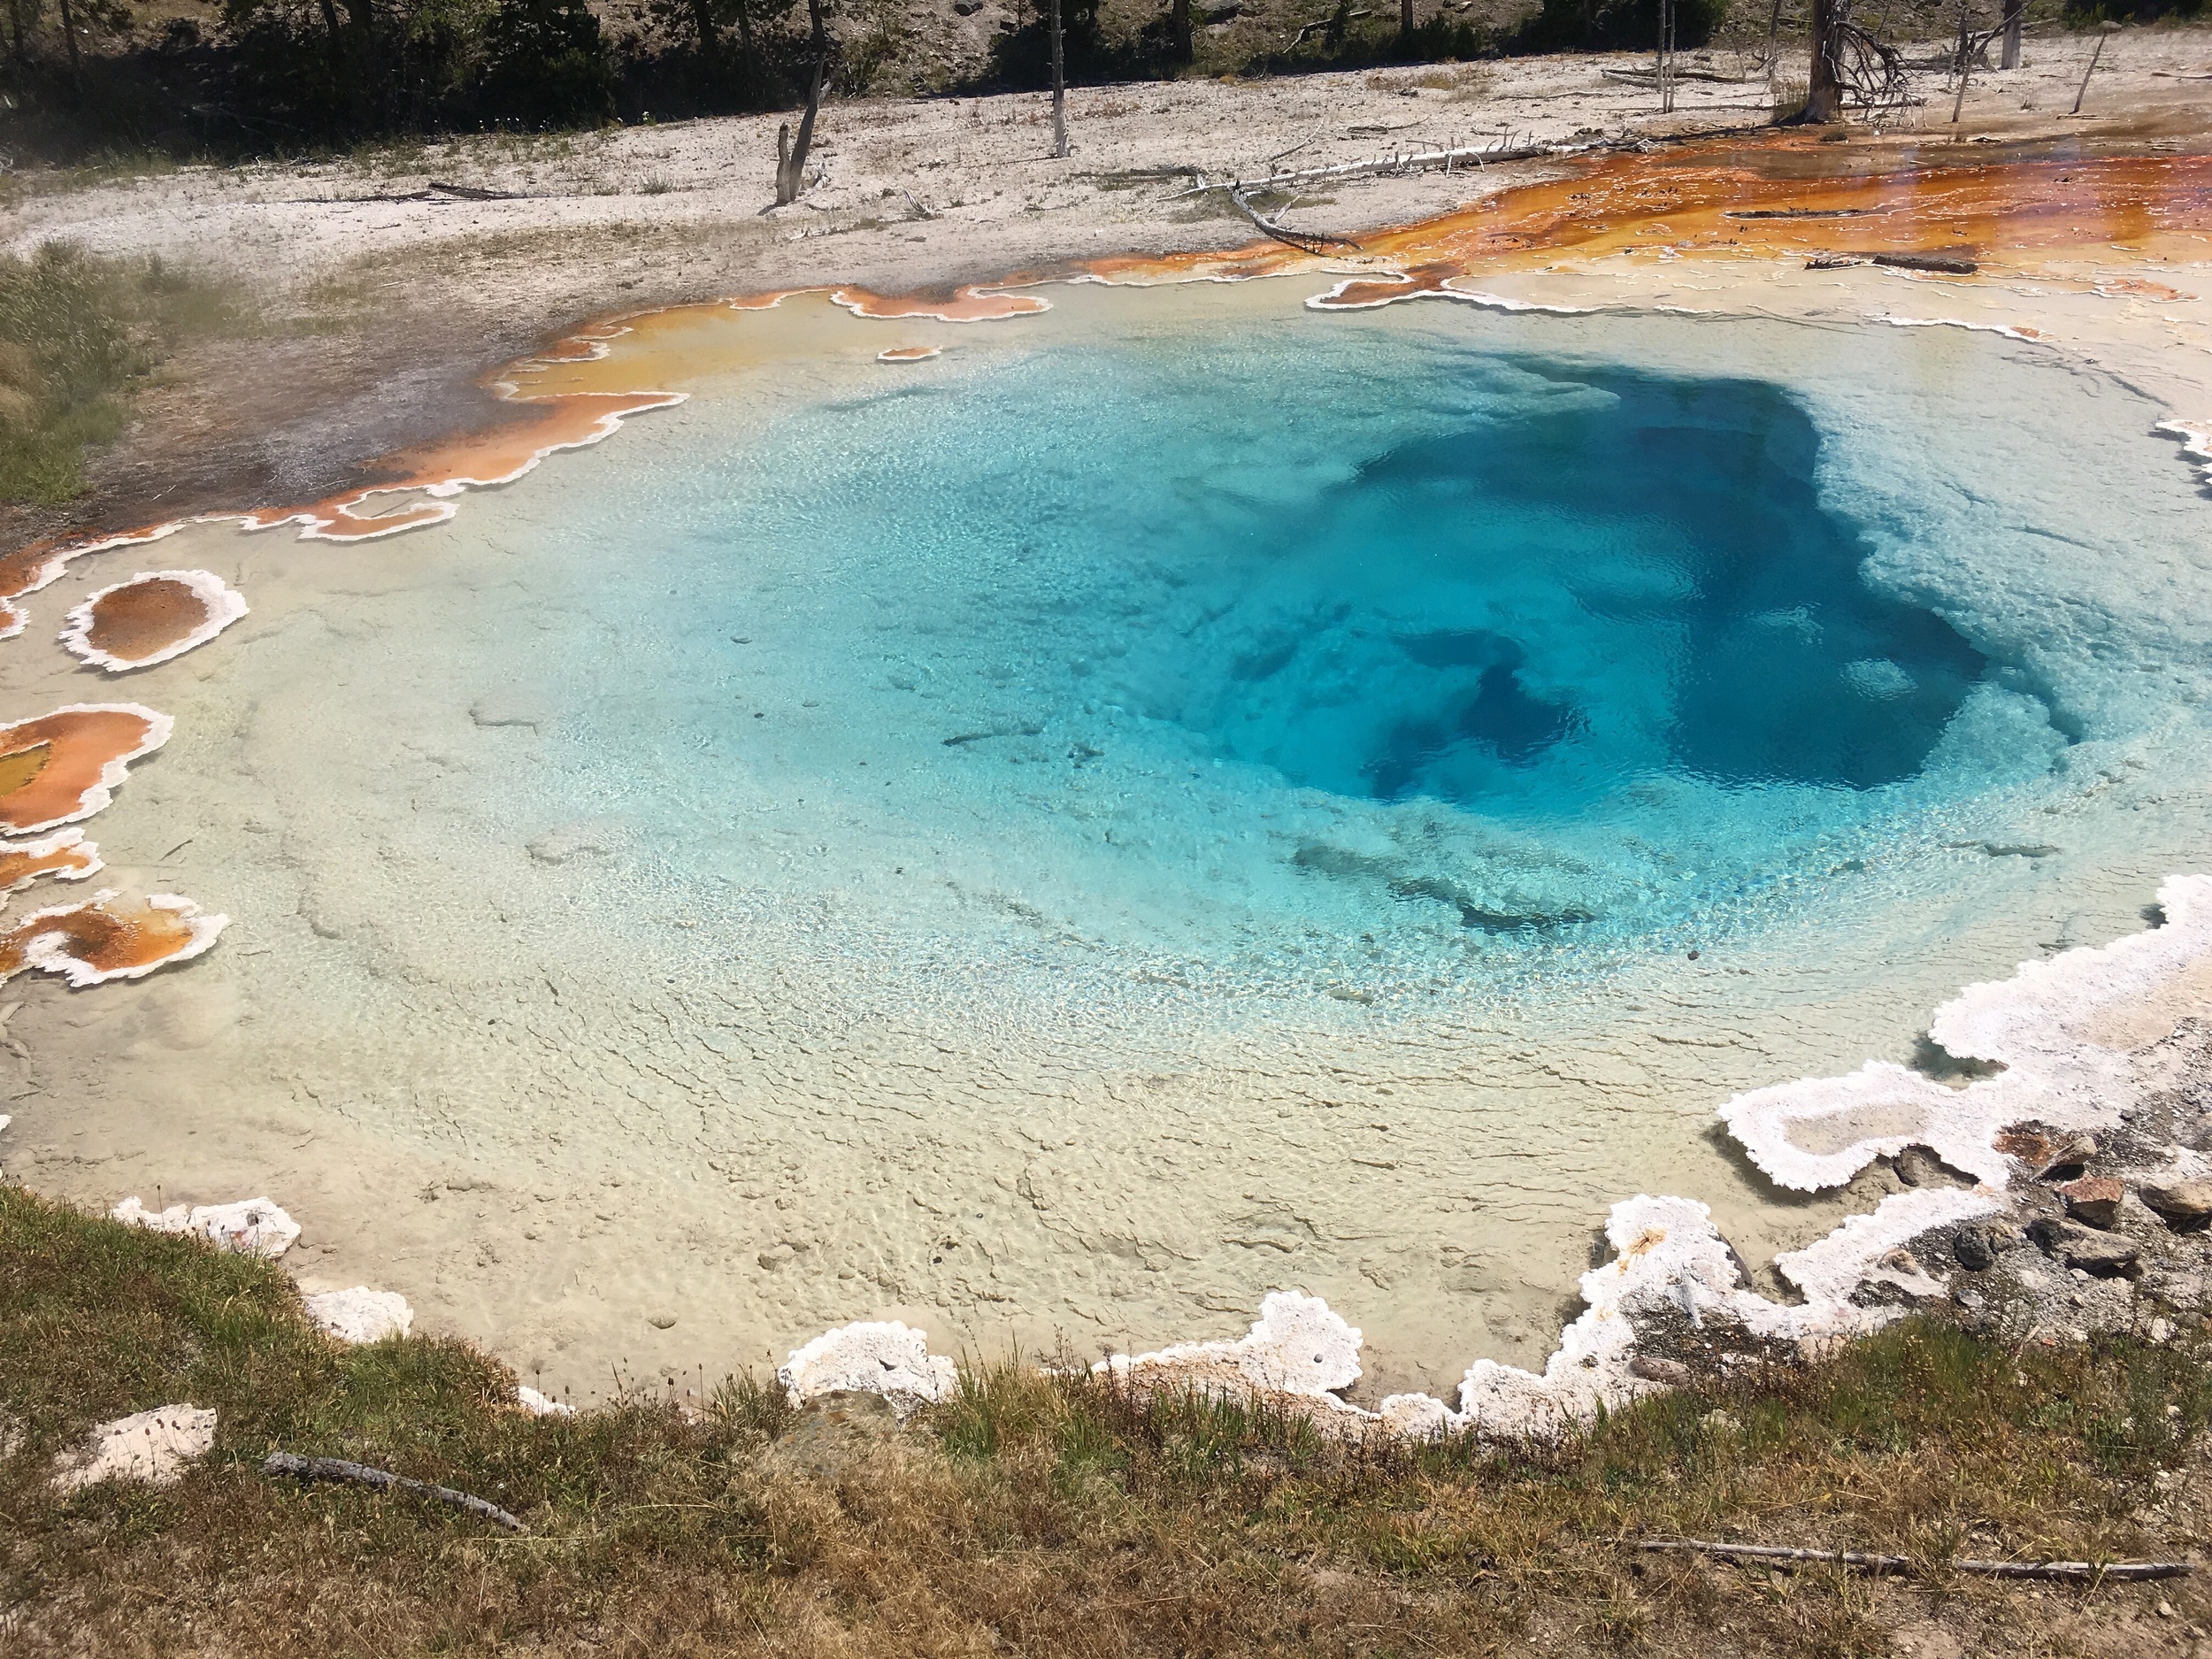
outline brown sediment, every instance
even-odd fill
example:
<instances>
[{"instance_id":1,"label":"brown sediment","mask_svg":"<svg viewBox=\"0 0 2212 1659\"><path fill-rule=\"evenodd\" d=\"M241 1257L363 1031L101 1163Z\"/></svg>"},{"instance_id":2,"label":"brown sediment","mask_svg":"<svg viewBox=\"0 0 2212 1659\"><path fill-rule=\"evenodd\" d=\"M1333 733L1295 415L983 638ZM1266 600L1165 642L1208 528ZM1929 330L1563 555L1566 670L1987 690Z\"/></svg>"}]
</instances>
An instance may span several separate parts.
<instances>
[{"instance_id":1,"label":"brown sediment","mask_svg":"<svg viewBox=\"0 0 2212 1659\"><path fill-rule=\"evenodd\" d=\"M208 603L191 585L165 576L142 576L110 589L88 603L88 619L84 635L87 644L100 651L127 660L143 659L170 646L204 624L209 614Z\"/></svg>"},{"instance_id":2,"label":"brown sediment","mask_svg":"<svg viewBox=\"0 0 2212 1659\"><path fill-rule=\"evenodd\" d=\"M1033 295L1007 292L999 285L978 284L960 288L949 295L888 296L856 288L839 287L829 290L832 302L863 318L879 320L927 319L950 323L1002 320L1041 313L1049 309L1048 301Z\"/></svg>"},{"instance_id":3,"label":"brown sediment","mask_svg":"<svg viewBox=\"0 0 2212 1659\"><path fill-rule=\"evenodd\" d=\"M50 828L92 815L104 807L125 776L129 763L160 747L171 734L171 717L135 704L71 705L38 718L0 727L0 833L21 833Z\"/></svg>"},{"instance_id":4,"label":"brown sediment","mask_svg":"<svg viewBox=\"0 0 2212 1659\"><path fill-rule=\"evenodd\" d=\"M206 949L227 924L227 917L204 915L194 902L170 894L119 901L112 892L104 892L87 902L35 911L0 935L0 981L28 967L56 974L78 989L110 979L138 978L165 964L188 958Z\"/></svg>"},{"instance_id":5,"label":"brown sediment","mask_svg":"<svg viewBox=\"0 0 2212 1659\"><path fill-rule=\"evenodd\" d=\"M81 831L68 827L40 841L27 842L0 842L0 898L20 891L42 876L50 875L65 881L85 879L104 867L96 844L83 841Z\"/></svg>"},{"instance_id":6,"label":"brown sediment","mask_svg":"<svg viewBox=\"0 0 2212 1659\"><path fill-rule=\"evenodd\" d=\"M1808 176L1778 162L1818 141L1783 137L1750 152L1732 140L1689 143L1661 158L1617 151L1573 162L1568 176L1512 188L1461 211L1363 236L1361 261L1320 257L1264 242L1225 253L1125 257L1093 262L1086 273L1110 282L1231 279L1371 264L1388 273L1353 279L1321 308L1341 309L1450 291L1452 279L1478 273L1548 270L1565 261L1661 251L1726 257L1975 253L1986 268L2019 269L2034 255L2122 242L2140 257L2152 255L2151 240L2212 228L2212 157L2195 156L1996 162L1961 166L1933 165L1839 176ZM2125 293L2160 299L2187 297L2164 285L2128 278Z\"/></svg>"}]
</instances>

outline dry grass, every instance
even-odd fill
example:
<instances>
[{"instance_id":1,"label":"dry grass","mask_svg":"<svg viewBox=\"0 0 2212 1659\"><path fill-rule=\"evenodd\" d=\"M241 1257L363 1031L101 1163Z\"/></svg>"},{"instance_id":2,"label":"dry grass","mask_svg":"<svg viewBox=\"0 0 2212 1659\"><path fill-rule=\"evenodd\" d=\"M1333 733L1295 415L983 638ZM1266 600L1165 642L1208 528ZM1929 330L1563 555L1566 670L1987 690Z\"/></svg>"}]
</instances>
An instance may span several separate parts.
<instances>
[{"instance_id":1,"label":"dry grass","mask_svg":"<svg viewBox=\"0 0 2212 1659\"><path fill-rule=\"evenodd\" d=\"M1624 1535L1681 1532L1950 1554L2162 1555L2185 1547L2196 1516L2192 1449L2212 1407L2200 1353L2126 1342L2013 1355L1936 1325L1893 1330L1812 1370L1737 1376L1643 1405L1558 1448L1507 1448L1468 1440L1415 1450L1333 1443L1284 1413L1186 1396L1137 1401L1081 1373L1048 1377L1014 1361L965 1376L959 1397L902 1432L869 1409L791 1415L774 1395L736 1379L696 1407L640 1396L566 1420L520 1414L504 1369L461 1344L419 1338L345 1350L309 1329L280 1271L0 1191L0 1390L15 1441L0 1467L0 1641L11 1653L342 1655L427 1653L1160 1655L1669 1652L1839 1655L1882 1651L1901 1623L1938 1619L1974 1651L2139 1652L2138 1619L2162 1596L2177 1608L2153 1632L2212 1615L2191 1585L2079 1592L1949 1580L1879 1584L1832 1571L1756 1572L1622 1548ZM179 1399L219 1408L221 1427L209 1463L171 1489L97 1488L61 1502L43 1485L50 1461L96 1419ZM275 1448L344 1455L494 1496L531 1524L514 1540L419 1501L266 1481L257 1464Z\"/></svg>"},{"instance_id":2,"label":"dry grass","mask_svg":"<svg viewBox=\"0 0 2212 1659\"><path fill-rule=\"evenodd\" d=\"M0 254L0 503L58 504L83 492L82 463L88 452L112 441L124 427L130 393L180 342L222 330L236 321L230 303L211 287L154 260L101 259L71 245L49 243L25 257Z\"/></svg>"}]
</instances>

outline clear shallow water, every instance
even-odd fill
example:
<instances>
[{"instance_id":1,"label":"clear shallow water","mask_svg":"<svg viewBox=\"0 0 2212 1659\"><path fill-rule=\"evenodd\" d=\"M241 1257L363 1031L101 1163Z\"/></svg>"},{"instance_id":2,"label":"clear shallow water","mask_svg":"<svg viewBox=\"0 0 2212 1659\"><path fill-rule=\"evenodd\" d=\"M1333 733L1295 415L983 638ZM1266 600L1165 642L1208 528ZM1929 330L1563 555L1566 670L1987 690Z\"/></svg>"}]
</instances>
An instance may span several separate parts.
<instances>
[{"instance_id":1,"label":"clear shallow water","mask_svg":"<svg viewBox=\"0 0 2212 1659\"><path fill-rule=\"evenodd\" d=\"M186 892L234 918L219 950L142 986L33 998L9 1027L56 1069L17 1117L33 1179L105 1203L133 1189L211 1202L268 1190L309 1225L303 1270L334 1285L386 1284L563 1386L632 1365L758 1363L853 1317L908 1317L949 1345L1141 1344L1235 1332L1270 1287L1320 1293L1365 1329L1381 1381L1444 1387L1478 1355L1541 1363L1607 1205L1638 1189L1704 1198L1750 1262L1825 1230L1837 1210L1778 1202L1709 1139L1714 1105L1736 1090L1909 1054L1933 1004L2029 956L2132 930L2161 878L2212 852L2212 572L2203 503L2145 400L2041 350L1954 332L1647 317L1500 318L1435 304L1347 318L1302 314L1286 284L1233 290L1064 294L1034 323L945 332L947 357L897 369L872 359L906 334L813 307L705 322L664 357L697 396L464 506L451 526L352 549L196 529L163 545L163 563L219 570L255 607L220 642L132 680L178 729L97 823L119 879ZM81 699L82 678L58 659L25 703ZM40 597L56 616L108 574L87 569Z\"/></svg>"},{"instance_id":2,"label":"clear shallow water","mask_svg":"<svg viewBox=\"0 0 2212 1659\"><path fill-rule=\"evenodd\" d=\"M972 352L964 363L793 407L726 447L695 427L652 469L619 472L557 541L623 549L620 584L594 595L612 649L563 667L594 682L558 733L573 778L696 877L865 887L872 905L933 934L978 927L1192 960L1231 977L1273 974L1288 956L1393 961L1628 941L1701 923L1712 908L1838 865L2046 773L2064 746L2047 689L1876 571L1870 527L1821 485L1828 442L1802 400L1772 382L1581 362L1484 340L1450 318L1393 329L1294 316L1221 349L1144 340Z\"/></svg>"}]
</instances>

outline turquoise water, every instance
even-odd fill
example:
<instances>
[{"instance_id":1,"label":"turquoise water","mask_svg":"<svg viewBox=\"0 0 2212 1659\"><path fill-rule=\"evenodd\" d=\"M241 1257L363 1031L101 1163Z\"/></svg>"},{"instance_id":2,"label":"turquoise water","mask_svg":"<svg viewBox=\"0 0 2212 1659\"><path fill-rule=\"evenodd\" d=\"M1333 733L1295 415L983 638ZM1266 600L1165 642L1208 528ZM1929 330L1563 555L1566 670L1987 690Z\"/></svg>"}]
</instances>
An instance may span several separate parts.
<instances>
[{"instance_id":1,"label":"turquoise water","mask_svg":"<svg viewBox=\"0 0 2212 1659\"><path fill-rule=\"evenodd\" d=\"M1167 956L1236 977L1327 958L1375 964L1617 944L1670 934L1909 837L1945 833L2001 791L2046 775L2070 741L2051 687L1876 567L1877 528L1823 484L1833 445L1788 387L1739 373L1691 375L1544 352L1545 330L1436 322L1377 326L1294 315L1199 351L1171 337L995 349L792 401L737 434L706 411L663 432L651 465L614 468L561 539L622 551L592 606L612 644L563 661L565 761L597 810L636 826L688 876L793 896L831 889L935 939L976 933ZM1907 422L1891 442L1900 466L1937 468Z\"/></svg>"},{"instance_id":2,"label":"turquoise water","mask_svg":"<svg viewBox=\"0 0 2212 1659\"><path fill-rule=\"evenodd\" d=\"M1834 1214L1784 1203L1712 1140L1713 1108L1737 1091L1911 1056L1932 1006L2026 958L2134 930L2163 878L2212 856L2212 549L2204 503L2150 401L2046 348L1955 330L1655 315L1498 316L1435 303L1345 317L1302 312L1294 284L1134 293L1056 288L1045 316L967 330L864 324L815 301L698 321L692 398L498 490L470 493L450 526L350 547L202 526L164 544L163 562L220 571L255 607L220 642L133 680L178 730L98 820L104 856L234 918L219 949L127 994L33 999L12 1025L36 1053L79 1056L49 1089L70 1120L42 1167L86 1201L271 1193L309 1224L329 1284L386 1284L525 1364L762 1363L851 1317L902 1317L974 1353L1235 1334L1267 1288L1305 1287L1363 1325L1383 1386L1448 1388L1478 1354L1541 1365L1607 1206L1640 1189L1702 1199L1748 1262L1824 1232ZM76 667L48 652L50 676L27 707L83 697ZM88 567L39 597L53 617L107 577ZM920 337L948 355L893 368L874 353Z\"/></svg>"}]
</instances>

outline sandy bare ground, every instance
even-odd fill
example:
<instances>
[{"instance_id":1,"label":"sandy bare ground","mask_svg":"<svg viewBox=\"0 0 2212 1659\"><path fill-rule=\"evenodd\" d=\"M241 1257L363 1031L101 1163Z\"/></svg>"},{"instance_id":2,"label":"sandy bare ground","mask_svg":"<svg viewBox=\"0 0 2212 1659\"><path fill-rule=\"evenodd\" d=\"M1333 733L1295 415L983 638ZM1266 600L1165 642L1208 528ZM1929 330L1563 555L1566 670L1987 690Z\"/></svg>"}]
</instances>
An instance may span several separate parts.
<instances>
[{"instance_id":1,"label":"sandy bare ground","mask_svg":"<svg viewBox=\"0 0 2212 1659\"><path fill-rule=\"evenodd\" d=\"M213 272L254 298L266 326L175 364L72 518L114 526L191 509L312 498L355 478L360 464L411 439L496 417L475 387L481 373L581 317L718 294L841 280L897 293L1107 254L1236 245L1251 231L1218 196L1185 198L1183 180L1141 175L1179 166L1238 178L1455 144L1671 135L1756 126L1770 110L1766 81L1683 82L1674 114L1660 114L1655 92L1616 77L1644 59L1587 56L1225 83L1194 81L1080 88L1070 96L1075 154L1051 158L1047 99L1034 95L832 104L814 150L818 180L800 205L768 212L777 116L716 119L545 139L472 138L371 152L334 163L194 169L87 188L30 192L0 220L0 241L15 250L64 238L107 252L153 253ZM1957 124L1939 76L1922 77L1928 103L1887 130L1858 129L1835 153L1839 167L1972 156L2056 141L2094 149L2193 142L2212 112L2212 37L2192 30L2125 34L2108 46L2077 118L2068 114L2093 50L2087 36L2032 41L2024 69L1974 81ZM1544 163L1410 174L1333 185L1286 212L1288 221L1347 233L1437 213L1542 172ZM434 182L512 194L510 199L472 199L431 189ZM1727 76L1739 67L1724 52L1700 67ZM19 535L57 526L19 519Z\"/></svg>"}]
</instances>

